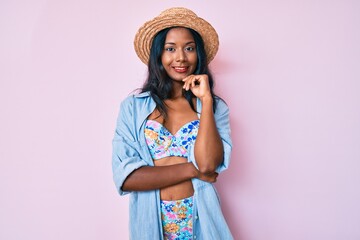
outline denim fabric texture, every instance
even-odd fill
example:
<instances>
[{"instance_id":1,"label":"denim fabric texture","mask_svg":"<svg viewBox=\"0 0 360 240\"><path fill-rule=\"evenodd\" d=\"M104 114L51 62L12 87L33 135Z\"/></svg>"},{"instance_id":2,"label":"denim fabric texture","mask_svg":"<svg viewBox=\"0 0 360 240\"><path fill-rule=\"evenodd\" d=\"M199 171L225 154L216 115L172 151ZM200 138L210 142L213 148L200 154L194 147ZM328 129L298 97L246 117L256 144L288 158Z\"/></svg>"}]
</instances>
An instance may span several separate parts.
<instances>
[{"instance_id":1,"label":"denim fabric texture","mask_svg":"<svg viewBox=\"0 0 360 240\"><path fill-rule=\"evenodd\" d=\"M125 99L121 103L114 136L113 141L113 149L112 162L113 178L116 188L120 195L130 194L129 203L129 215L130 219L129 223L131 240L163 240L163 232L161 218L159 190L146 191L140 192L124 192L121 188L127 176L137 169L143 166L154 166L153 161L146 143L144 131L146 119L154 110L156 105L148 92L129 96ZM193 205L193 239L206 240L232 240L233 238L221 210L219 198L215 188L213 184L193 178L192 183L194 188ZM224 159L217 169L218 174L229 167L232 146L229 117L229 110L226 104L222 100L216 99L215 121L224 146ZM194 145L189 150L188 161L193 163L197 167L196 161L194 155ZM197 98L197 106L198 116L201 122L201 102Z\"/></svg>"}]
</instances>

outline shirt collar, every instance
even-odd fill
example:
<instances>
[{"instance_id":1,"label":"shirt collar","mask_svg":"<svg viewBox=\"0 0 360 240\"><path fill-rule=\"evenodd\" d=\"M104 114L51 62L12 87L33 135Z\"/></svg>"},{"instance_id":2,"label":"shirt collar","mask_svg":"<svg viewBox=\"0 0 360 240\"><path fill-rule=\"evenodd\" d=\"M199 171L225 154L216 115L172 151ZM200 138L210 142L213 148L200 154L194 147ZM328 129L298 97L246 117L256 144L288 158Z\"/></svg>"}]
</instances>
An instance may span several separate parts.
<instances>
[{"instance_id":1,"label":"shirt collar","mask_svg":"<svg viewBox=\"0 0 360 240\"><path fill-rule=\"evenodd\" d=\"M136 98L141 98L150 96L150 92L148 90L147 92L143 92L135 95Z\"/></svg>"}]
</instances>

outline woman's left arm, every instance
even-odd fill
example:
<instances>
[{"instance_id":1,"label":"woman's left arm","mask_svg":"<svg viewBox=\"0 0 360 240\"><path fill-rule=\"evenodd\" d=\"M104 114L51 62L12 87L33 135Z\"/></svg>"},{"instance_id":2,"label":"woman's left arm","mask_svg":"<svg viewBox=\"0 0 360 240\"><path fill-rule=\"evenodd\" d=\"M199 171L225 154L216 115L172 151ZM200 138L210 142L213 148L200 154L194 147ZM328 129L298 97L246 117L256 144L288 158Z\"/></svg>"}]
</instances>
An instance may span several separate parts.
<instances>
[{"instance_id":1,"label":"woman's left arm","mask_svg":"<svg viewBox=\"0 0 360 240\"><path fill-rule=\"evenodd\" d=\"M200 172L207 174L208 173L213 173L221 163L223 160L223 153L224 153L222 140L221 139L216 126L213 110L213 100L210 96L210 98L206 98L200 99L202 106L201 114L200 119L200 125L198 134L197 138L195 142L195 147L194 151L196 161Z\"/></svg>"},{"instance_id":2,"label":"woman's left arm","mask_svg":"<svg viewBox=\"0 0 360 240\"><path fill-rule=\"evenodd\" d=\"M212 98L208 81L208 75L191 75L184 79L184 89L192 91L194 95L200 99L202 106L200 120L200 125L199 130L195 144L195 148L194 153L196 161L198 168L201 173L206 174L213 173L222 162L224 158L224 148L222 140L217 128L214 114L213 109L213 103L214 99Z\"/></svg>"}]
</instances>

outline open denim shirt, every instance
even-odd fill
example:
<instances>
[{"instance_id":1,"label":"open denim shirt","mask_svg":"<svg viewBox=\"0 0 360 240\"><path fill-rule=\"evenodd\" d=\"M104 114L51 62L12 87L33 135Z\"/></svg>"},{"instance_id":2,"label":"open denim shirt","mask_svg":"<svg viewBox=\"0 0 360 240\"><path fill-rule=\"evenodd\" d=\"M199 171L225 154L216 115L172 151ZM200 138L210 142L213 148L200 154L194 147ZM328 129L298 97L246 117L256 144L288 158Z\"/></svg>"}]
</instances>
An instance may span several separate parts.
<instances>
[{"instance_id":1,"label":"open denim shirt","mask_svg":"<svg viewBox=\"0 0 360 240\"><path fill-rule=\"evenodd\" d=\"M150 153L146 144L144 132L145 122L148 116L154 111L156 104L147 91L136 95L132 95L128 97L121 103L115 134L113 141L113 153L112 160L113 178L117 189L120 195L124 195L130 192L122 192L122 186L128 175L137 169L143 166L154 166ZM193 224L193 238L203 240L229 240L233 239L221 210L219 198L215 188L213 184L194 178L192 182L194 189ZM130 219L130 239L137 240L162 240L163 238L160 208L160 190L152 190L150 191L135 191L131 192L129 205L130 211L129 215ZM230 133L229 110L226 104L217 97L216 102L215 121L224 146L224 158L222 164L219 165L216 171L220 172L228 168L229 164L232 145ZM197 167L196 161L194 155L194 144L189 150L189 154L188 161L193 163ZM199 119L201 116L201 101L197 99L197 108Z\"/></svg>"}]
</instances>

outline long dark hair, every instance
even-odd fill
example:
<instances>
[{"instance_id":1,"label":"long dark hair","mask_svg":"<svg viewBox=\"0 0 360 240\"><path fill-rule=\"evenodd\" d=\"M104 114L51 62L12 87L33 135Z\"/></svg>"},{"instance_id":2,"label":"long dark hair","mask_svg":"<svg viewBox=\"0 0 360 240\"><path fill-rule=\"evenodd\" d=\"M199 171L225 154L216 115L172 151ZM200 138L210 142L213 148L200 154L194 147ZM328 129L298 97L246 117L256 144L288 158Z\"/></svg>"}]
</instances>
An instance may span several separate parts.
<instances>
[{"instance_id":1,"label":"long dark hair","mask_svg":"<svg viewBox=\"0 0 360 240\"><path fill-rule=\"evenodd\" d=\"M165 104L164 100L171 98L173 84L173 80L169 77L164 68L161 61L161 57L163 52L167 33L175 26L170 28L167 28L161 31L154 37L151 48L148 66L148 77L141 90L141 92L149 91L151 96L156 103L156 107L164 118L166 118L167 114L166 104ZM197 65L193 74L207 74L208 76L209 83L211 94L214 100L213 103L213 108L215 112L215 100L216 96L213 91L214 85L214 81L211 73L208 67L206 54L203 40L199 33L192 29L187 28L191 33L193 37L195 42L198 61L197 60ZM196 112L192 99L196 96L190 91L184 91L183 94L189 103L192 109Z\"/></svg>"}]
</instances>

